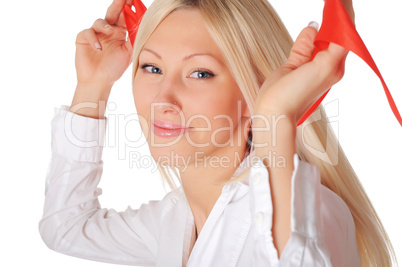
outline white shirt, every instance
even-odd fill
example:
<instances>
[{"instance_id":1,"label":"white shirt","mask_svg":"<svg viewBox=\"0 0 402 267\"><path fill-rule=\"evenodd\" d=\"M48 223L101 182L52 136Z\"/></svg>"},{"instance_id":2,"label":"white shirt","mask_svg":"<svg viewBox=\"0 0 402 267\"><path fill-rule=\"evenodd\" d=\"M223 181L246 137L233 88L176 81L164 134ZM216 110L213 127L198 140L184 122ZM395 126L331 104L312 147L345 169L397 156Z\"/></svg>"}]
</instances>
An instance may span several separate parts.
<instances>
[{"instance_id":1,"label":"white shirt","mask_svg":"<svg viewBox=\"0 0 402 267\"><path fill-rule=\"evenodd\" d=\"M101 178L103 163L101 159L106 124L107 118L99 120L77 115L68 111L69 107L56 108L52 124L52 156L47 175L44 213L39 225L41 236L48 247L59 252L78 257L117 264L172 267L177 266L240 266L262 266L266 267L275 266L361 266L353 218L347 206L341 198L320 183L320 172L316 166L300 160L297 154L294 154L294 169L291 182L291 233L287 244L280 258L274 245L271 231L273 211L270 192L268 171L261 161L252 165L249 175L243 180L223 187L222 193L216 202L189 256L191 242L195 239L195 225L192 213L181 187L169 193L160 201L151 201L136 210L129 208L124 212L102 209L97 198L101 193L97 186ZM250 155L240 165L233 176L239 174L251 164Z\"/></svg>"}]
</instances>

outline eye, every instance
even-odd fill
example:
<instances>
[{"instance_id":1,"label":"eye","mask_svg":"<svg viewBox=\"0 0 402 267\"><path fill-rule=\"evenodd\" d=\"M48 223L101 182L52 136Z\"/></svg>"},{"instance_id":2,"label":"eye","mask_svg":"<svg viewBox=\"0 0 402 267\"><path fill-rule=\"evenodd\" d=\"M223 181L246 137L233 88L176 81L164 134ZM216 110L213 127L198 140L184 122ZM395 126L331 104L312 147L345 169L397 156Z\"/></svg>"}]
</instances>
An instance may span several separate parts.
<instances>
[{"instance_id":1,"label":"eye","mask_svg":"<svg viewBox=\"0 0 402 267\"><path fill-rule=\"evenodd\" d=\"M200 69L198 69L191 75L190 76L191 78L204 79L213 78L215 75L212 73L208 71ZM195 76L194 78L194 74L196 74Z\"/></svg>"},{"instance_id":2,"label":"eye","mask_svg":"<svg viewBox=\"0 0 402 267\"><path fill-rule=\"evenodd\" d=\"M209 71L201 69L197 69L188 77L199 79L206 79L213 78L215 75ZM162 74L161 70L158 68L150 64L144 63L146 64L141 65L141 69L145 69L147 73L156 74Z\"/></svg>"},{"instance_id":3,"label":"eye","mask_svg":"<svg viewBox=\"0 0 402 267\"><path fill-rule=\"evenodd\" d=\"M152 65L148 64L143 64L142 66L141 64L141 69L145 70L144 69L148 71L146 72L152 73L161 74L161 73L160 69Z\"/></svg>"}]
</instances>

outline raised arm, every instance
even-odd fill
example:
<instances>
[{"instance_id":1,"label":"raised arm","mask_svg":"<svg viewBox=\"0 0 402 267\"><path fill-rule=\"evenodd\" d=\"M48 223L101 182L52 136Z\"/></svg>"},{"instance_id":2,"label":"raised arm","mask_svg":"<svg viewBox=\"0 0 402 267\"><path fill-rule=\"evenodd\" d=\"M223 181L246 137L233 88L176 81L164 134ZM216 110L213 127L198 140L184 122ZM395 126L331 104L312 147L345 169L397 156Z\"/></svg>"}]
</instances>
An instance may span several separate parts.
<instances>
[{"instance_id":1,"label":"raised arm","mask_svg":"<svg viewBox=\"0 0 402 267\"><path fill-rule=\"evenodd\" d=\"M60 253L97 261L139 265L153 265L157 254L158 232L162 206L160 202L152 202L143 205L137 210L128 209L122 213L102 208L97 200L102 191L97 186L101 178L103 168L102 155L102 146L106 124L106 119L100 120L82 116L69 112L68 107L56 108L52 123L52 155L46 179L45 202L43 216L39 224L39 230L42 238L48 247Z\"/></svg>"},{"instance_id":2,"label":"raised arm","mask_svg":"<svg viewBox=\"0 0 402 267\"><path fill-rule=\"evenodd\" d=\"M43 216L39 224L39 230L42 238L48 247L56 251L73 256L100 261L136 265L154 265L157 255L159 222L162 207L161 202L157 201L142 205L138 210L127 209L124 213L101 208L98 197L102 192L97 186L101 178L103 168L102 151L107 119L103 116L112 85L120 78L130 64L132 49L129 39L126 42L126 29L121 11L126 0L114 0L107 12L105 19L97 19L92 27L79 33L76 40L76 66L78 83L71 107L65 106L56 109L51 125L52 135L52 154L46 179L45 202Z\"/></svg>"},{"instance_id":3,"label":"raised arm","mask_svg":"<svg viewBox=\"0 0 402 267\"><path fill-rule=\"evenodd\" d=\"M82 31L77 35L76 42L76 56L77 86L71 106L70 111L80 115L95 118L104 118L105 107L113 84L120 78L129 66L133 49L131 45L130 40L126 40L127 31L122 12L123 6L126 0L114 0L108 9L105 19L97 19L94 23L91 28Z\"/></svg>"},{"instance_id":4,"label":"raised arm","mask_svg":"<svg viewBox=\"0 0 402 267\"><path fill-rule=\"evenodd\" d=\"M269 77L262 86L256 101L255 113L253 117L253 138L256 145L268 143L275 138L276 146L256 146L256 155L263 159L270 151L285 158L286 167L270 166L268 162L264 162L270 175L270 184L272 192L273 212L273 225L272 229L275 245L280 256L290 238L291 220L291 179L294 168L293 157L296 152L296 129L297 123L301 117L308 109L324 92L341 79L344 73L345 61L348 51L332 42L327 49L320 52L311 60L314 48L314 40L317 33L317 25L313 23L304 29L296 40L286 63ZM275 133L260 131L261 128L266 128L267 121L271 126L278 122ZM345 0L346 6L350 15L354 18L351 2Z\"/></svg>"}]
</instances>

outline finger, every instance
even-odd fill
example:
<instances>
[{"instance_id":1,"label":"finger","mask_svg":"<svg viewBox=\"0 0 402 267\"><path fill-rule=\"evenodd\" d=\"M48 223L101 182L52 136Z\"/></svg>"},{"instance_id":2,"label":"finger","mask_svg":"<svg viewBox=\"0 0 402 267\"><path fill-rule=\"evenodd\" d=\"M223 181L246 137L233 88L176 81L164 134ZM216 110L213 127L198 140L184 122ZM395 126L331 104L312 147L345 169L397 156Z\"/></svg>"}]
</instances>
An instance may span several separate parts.
<instances>
[{"instance_id":1,"label":"finger","mask_svg":"<svg viewBox=\"0 0 402 267\"><path fill-rule=\"evenodd\" d=\"M109 7L106 14L105 19L107 22L108 23L112 25L117 23L119 21L121 27L122 26L124 25L121 25L122 21L120 19L120 22L119 19L120 15L125 3L126 3L126 0L114 0L112 4Z\"/></svg>"},{"instance_id":2,"label":"finger","mask_svg":"<svg viewBox=\"0 0 402 267\"><path fill-rule=\"evenodd\" d=\"M328 49L327 49L331 55L339 59L342 59L347 56L347 55L349 51L343 47L335 43L330 43Z\"/></svg>"},{"instance_id":3,"label":"finger","mask_svg":"<svg viewBox=\"0 0 402 267\"><path fill-rule=\"evenodd\" d=\"M277 83L278 88L284 88L288 87L295 94L293 95L304 96L299 100L305 102L299 106L306 106L310 107L318 98L336 83L340 81L344 74L345 68L345 62L347 51L342 47L334 43L330 43L329 47L326 49L317 53L313 61L305 63L281 78ZM291 88L288 84L292 84Z\"/></svg>"},{"instance_id":4,"label":"finger","mask_svg":"<svg viewBox=\"0 0 402 267\"><path fill-rule=\"evenodd\" d=\"M76 44L85 45L90 45L93 49L97 51L101 51L102 49L102 47L100 43L94 30L95 29L90 28L82 31L78 34L76 40Z\"/></svg>"},{"instance_id":5,"label":"finger","mask_svg":"<svg viewBox=\"0 0 402 267\"><path fill-rule=\"evenodd\" d=\"M101 19L97 19L92 26L95 32L100 33L98 32L108 35L112 33L113 33L113 26L112 26L106 22L108 21Z\"/></svg>"},{"instance_id":6,"label":"finger","mask_svg":"<svg viewBox=\"0 0 402 267\"><path fill-rule=\"evenodd\" d=\"M287 61L279 68L272 73L264 82L264 86L269 86L293 70L298 68L311 60L312 55L314 48L314 40L317 33L318 23L314 23L310 22L309 26L303 29L297 38L292 48L289 56Z\"/></svg>"},{"instance_id":7,"label":"finger","mask_svg":"<svg viewBox=\"0 0 402 267\"><path fill-rule=\"evenodd\" d=\"M314 40L317 33L318 23L314 22L310 22L309 26L303 29L300 33L292 47L290 54L286 63L282 66L289 69L293 70L297 68L310 61L315 47L314 44Z\"/></svg>"},{"instance_id":8,"label":"finger","mask_svg":"<svg viewBox=\"0 0 402 267\"><path fill-rule=\"evenodd\" d=\"M313 61L318 64L321 68L321 72L324 76L331 77L327 80L331 82L330 83L334 84L340 80L341 80L344 74L345 70L345 63L347 55L349 51L341 46L334 43L330 43L328 49L318 52Z\"/></svg>"},{"instance_id":9,"label":"finger","mask_svg":"<svg viewBox=\"0 0 402 267\"><path fill-rule=\"evenodd\" d=\"M324 50L319 52L315 57L313 61L320 64L324 67L324 66L328 66L328 69L332 69L336 66L338 66L340 62L344 61L349 51L347 50L343 47L339 45L334 43L330 43L327 49Z\"/></svg>"},{"instance_id":10,"label":"finger","mask_svg":"<svg viewBox=\"0 0 402 267\"><path fill-rule=\"evenodd\" d=\"M116 24L119 25L127 27L126 26L124 17L121 13ZM126 2L125 2L129 7L134 8L135 8L134 4L133 6L134 0L126 0ZM138 12L136 9L135 12Z\"/></svg>"},{"instance_id":11,"label":"finger","mask_svg":"<svg viewBox=\"0 0 402 267\"><path fill-rule=\"evenodd\" d=\"M126 48L129 53L130 57L131 58L133 50L133 45L132 47L131 42L129 38L128 38L124 45L125 45Z\"/></svg>"}]
</instances>

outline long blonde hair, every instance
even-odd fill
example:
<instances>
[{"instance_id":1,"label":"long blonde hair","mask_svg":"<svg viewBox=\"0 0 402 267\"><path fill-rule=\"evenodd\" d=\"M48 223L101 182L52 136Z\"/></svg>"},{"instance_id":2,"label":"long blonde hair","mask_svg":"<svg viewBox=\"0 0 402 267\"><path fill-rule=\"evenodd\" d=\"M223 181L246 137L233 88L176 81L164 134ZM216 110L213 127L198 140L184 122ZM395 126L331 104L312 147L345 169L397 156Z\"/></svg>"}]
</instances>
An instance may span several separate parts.
<instances>
[{"instance_id":1,"label":"long blonde hair","mask_svg":"<svg viewBox=\"0 0 402 267\"><path fill-rule=\"evenodd\" d=\"M292 39L278 15L269 3L265 0L155 0L145 14L139 27L134 46L133 57L133 79L136 75L139 54L149 37L165 17L178 8L193 8L199 11L203 17L210 33L220 49L232 74L244 96L251 114L253 114L254 103L260 87L265 80L272 72L286 61L293 43ZM396 257L390 240L379 218L357 176L344 153L328 121L324 108L320 105L314 113L301 125L297 128L296 145L297 152L301 160L308 162L317 166L320 171L322 184L337 194L347 205L353 217L356 229L356 236L363 266L392 266L392 259L397 264ZM167 168L157 165L162 176L172 189L176 186L173 176L180 178L176 168ZM235 181L243 177L238 177Z\"/></svg>"}]
</instances>

